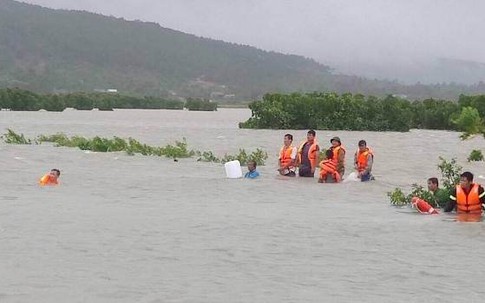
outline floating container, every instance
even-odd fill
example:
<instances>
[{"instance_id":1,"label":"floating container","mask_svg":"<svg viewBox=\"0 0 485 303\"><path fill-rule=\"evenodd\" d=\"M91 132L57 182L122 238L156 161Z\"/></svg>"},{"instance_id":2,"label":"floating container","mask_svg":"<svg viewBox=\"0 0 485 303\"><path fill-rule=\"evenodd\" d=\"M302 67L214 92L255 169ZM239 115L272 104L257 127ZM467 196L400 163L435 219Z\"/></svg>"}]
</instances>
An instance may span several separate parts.
<instances>
[{"instance_id":1,"label":"floating container","mask_svg":"<svg viewBox=\"0 0 485 303\"><path fill-rule=\"evenodd\" d=\"M242 169L239 161L237 160L233 160L235 161L231 161L224 164L226 173L226 177L231 179L240 178L242 177Z\"/></svg>"}]
</instances>

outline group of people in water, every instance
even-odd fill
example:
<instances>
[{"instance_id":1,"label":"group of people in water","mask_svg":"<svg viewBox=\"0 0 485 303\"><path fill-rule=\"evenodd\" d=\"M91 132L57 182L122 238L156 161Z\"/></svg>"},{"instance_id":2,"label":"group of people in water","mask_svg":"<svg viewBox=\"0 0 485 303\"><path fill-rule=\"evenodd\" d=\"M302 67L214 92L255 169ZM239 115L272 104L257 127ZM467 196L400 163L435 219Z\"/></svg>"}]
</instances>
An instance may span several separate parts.
<instances>
[{"instance_id":1,"label":"group of people in water","mask_svg":"<svg viewBox=\"0 0 485 303\"><path fill-rule=\"evenodd\" d=\"M281 175L295 178L297 169L299 177L314 177L317 166L320 168L318 183L337 183L342 181L345 171L345 163L346 151L339 137L334 137L330 140L331 146L324 152L325 156L323 160L319 162L319 158L320 148L316 140L316 134L314 130L307 131L307 139L298 148L293 145L293 137L290 133L284 136L284 143L279 154L278 170ZM358 148L354 155L354 166L358 178L362 181L369 181L374 179L371 173L374 157L372 150L367 145L365 140L358 141Z\"/></svg>"},{"instance_id":2,"label":"group of people in water","mask_svg":"<svg viewBox=\"0 0 485 303\"><path fill-rule=\"evenodd\" d=\"M459 184L456 185L454 189L449 192L445 189L439 188L438 179L433 177L428 179L428 190L432 193L436 203L438 205L442 208L444 212L449 212L456 210L458 216L456 220L466 222L474 222L481 221L483 210L485 203L485 191L483 187L477 183L474 183L474 176L471 172L467 171L461 174ZM417 199L413 200L414 205L420 212L434 214L439 213L425 204L423 200Z\"/></svg>"},{"instance_id":3,"label":"group of people in water","mask_svg":"<svg viewBox=\"0 0 485 303\"><path fill-rule=\"evenodd\" d=\"M290 133L284 136L283 145L280 150L278 161L278 173L284 176L291 177L299 176L313 178L318 164L320 169L318 183L337 183L342 181L345 170L345 159L346 151L339 137L334 137L330 140L331 146L326 150L324 159L318 163L320 148L316 140L316 134L314 130L308 130L307 139L297 147L293 145L293 137ZM459 221L480 221L485 203L485 189L480 185L473 182L474 175L468 171L460 174L460 181L451 193L444 189L439 188L438 179L434 177L428 179L428 190L433 196L437 204L446 212L457 211ZM373 152L367 145L366 140L359 140L358 148L354 155L354 166L357 177L363 182L373 180L372 169L374 158ZM438 212L426 201L414 196L412 204L420 213L434 214ZM248 172L244 177L249 178L255 178L260 175L256 170L256 164L253 160L248 165Z\"/></svg>"},{"instance_id":4,"label":"group of people in water","mask_svg":"<svg viewBox=\"0 0 485 303\"><path fill-rule=\"evenodd\" d=\"M443 208L444 213L456 210L460 221L480 221L485 203L485 189L480 185L473 182L474 177L472 173L467 171L460 175L460 181L450 193L444 189L439 188L438 179L434 177L427 179L428 190L433 194L436 204ZM309 130L307 134L307 140L301 144L298 148L293 145L293 137L290 133L284 136L283 145L280 150L278 162L278 171L280 175L295 178L297 170L300 177L314 177L319 157L320 148L315 138L316 134L314 130ZM334 137L330 140L331 146L325 152L325 158L318 165L320 169L318 183L337 183L342 181L345 170L345 150L339 137ZM354 155L354 166L357 177L363 182L373 180L372 170L374 155L365 140L359 140L358 148ZM40 186L59 185L60 169L53 169L39 180ZM412 202L414 206L419 212L433 214L438 212L425 201L416 197ZM244 178L256 178L261 176L256 169L256 161L248 161L248 170Z\"/></svg>"},{"instance_id":5,"label":"group of people in water","mask_svg":"<svg viewBox=\"0 0 485 303\"><path fill-rule=\"evenodd\" d=\"M314 178L317 165L320 169L318 183L337 183L342 181L345 170L345 163L346 151L339 137L334 137L330 140L331 146L325 151L323 160L319 161L320 155L320 148L316 140L316 132L313 130L308 130L306 140L297 147L293 145L293 134L284 134L283 145L279 151L278 166L278 171L281 176L293 177L297 176L304 177ZM362 181L369 181L374 179L371 173L374 157L372 150L367 145L365 140L358 141L358 148L354 156L354 166L357 177ZM248 171L245 175L245 178L253 179L260 176L256 169L256 161L248 161Z\"/></svg>"}]
</instances>

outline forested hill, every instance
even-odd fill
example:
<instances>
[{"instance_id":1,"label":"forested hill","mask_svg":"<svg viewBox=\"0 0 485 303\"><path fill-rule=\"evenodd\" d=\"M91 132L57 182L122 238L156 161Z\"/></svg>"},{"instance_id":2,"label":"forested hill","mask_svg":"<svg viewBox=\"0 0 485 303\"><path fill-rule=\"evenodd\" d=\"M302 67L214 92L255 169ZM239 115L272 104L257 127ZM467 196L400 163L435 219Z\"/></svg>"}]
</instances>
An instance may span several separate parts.
<instances>
[{"instance_id":1,"label":"forested hill","mask_svg":"<svg viewBox=\"0 0 485 303\"><path fill-rule=\"evenodd\" d=\"M88 90L110 88L143 94L154 94L170 90L185 94L206 94L211 92L229 94L246 92L250 95L258 95L266 91L279 90L317 89L323 75L328 74L328 67L306 58L263 51L255 48L206 39L164 28L154 23L136 22L84 12L54 10L8 0L0 0L0 86L15 85L30 89L48 91L54 89L77 90Z\"/></svg>"},{"instance_id":2,"label":"forested hill","mask_svg":"<svg viewBox=\"0 0 485 303\"><path fill-rule=\"evenodd\" d=\"M64 91L88 91L108 89L116 89L122 93L142 95L165 95L232 100L254 99L267 92L311 91L316 90L333 90L339 92L359 92L367 94L404 94L414 98L433 96L438 97L451 97L463 93L471 93L482 88L455 86L424 87L403 86L393 82L373 81L357 77L332 75L330 68L310 59L260 50L253 47L232 44L199 37L164 28L154 23L131 21L84 12L49 9L10 0L0 0L0 87L18 87L41 92Z\"/></svg>"}]
</instances>

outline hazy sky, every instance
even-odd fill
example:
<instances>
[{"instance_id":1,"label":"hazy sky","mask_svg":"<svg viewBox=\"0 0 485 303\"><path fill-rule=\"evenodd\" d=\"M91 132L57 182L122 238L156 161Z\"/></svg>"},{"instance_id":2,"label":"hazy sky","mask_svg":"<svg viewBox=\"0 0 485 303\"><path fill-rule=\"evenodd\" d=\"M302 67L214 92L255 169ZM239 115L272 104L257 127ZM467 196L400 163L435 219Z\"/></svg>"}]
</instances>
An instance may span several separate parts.
<instances>
[{"instance_id":1,"label":"hazy sky","mask_svg":"<svg viewBox=\"0 0 485 303\"><path fill-rule=\"evenodd\" d=\"M329 65L347 67L357 63L371 65L378 62L404 62L425 58L441 57L485 62L485 1L479 0L290 0L25 0L24 2L33 3L54 8L63 8L85 10L132 20L154 21L162 26L205 37L255 46L259 48L307 56Z\"/></svg>"}]
</instances>

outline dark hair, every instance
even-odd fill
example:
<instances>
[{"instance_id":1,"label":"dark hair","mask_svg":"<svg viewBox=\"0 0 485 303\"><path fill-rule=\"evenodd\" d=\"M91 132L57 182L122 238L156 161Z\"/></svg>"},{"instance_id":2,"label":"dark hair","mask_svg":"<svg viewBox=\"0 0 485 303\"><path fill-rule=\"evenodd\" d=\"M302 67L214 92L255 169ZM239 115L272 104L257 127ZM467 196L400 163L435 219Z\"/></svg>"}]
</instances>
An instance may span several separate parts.
<instances>
[{"instance_id":1,"label":"dark hair","mask_svg":"<svg viewBox=\"0 0 485 303\"><path fill-rule=\"evenodd\" d=\"M293 136L290 134L285 134L284 138L285 137L286 137L290 140L293 140Z\"/></svg>"},{"instance_id":2,"label":"dark hair","mask_svg":"<svg viewBox=\"0 0 485 303\"><path fill-rule=\"evenodd\" d=\"M249 164L247 165L252 164L256 169L257 165L256 161L252 160L250 160L246 163Z\"/></svg>"},{"instance_id":3,"label":"dark hair","mask_svg":"<svg viewBox=\"0 0 485 303\"><path fill-rule=\"evenodd\" d=\"M332 150L333 149L328 149L328 151L327 149L325 153L327 158L328 159L329 159L333 158L333 154L334 154Z\"/></svg>"},{"instance_id":4,"label":"dark hair","mask_svg":"<svg viewBox=\"0 0 485 303\"><path fill-rule=\"evenodd\" d=\"M365 140L361 140L358 142L358 146L366 146L367 144Z\"/></svg>"},{"instance_id":5,"label":"dark hair","mask_svg":"<svg viewBox=\"0 0 485 303\"><path fill-rule=\"evenodd\" d=\"M459 176L462 178L466 178L469 182L472 182L474 177L474 175L470 172L467 171L463 173Z\"/></svg>"},{"instance_id":6,"label":"dark hair","mask_svg":"<svg viewBox=\"0 0 485 303\"><path fill-rule=\"evenodd\" d=\"M439 183L437 178L436 177L432 177L427 180L432 183L437 185L438 187L439 185Z\"/></svg>"},{"instance_id":7,"label":"dark hair","mask_svg":"<svg viewBox=\"0 0 485 303\"><path fill-rule=\"evenodd\" d=\"M61 173L59 169L51 169L51 171L53 171L57 172L57 174L59 177Z\"/></svg>"},{"instance_id":8,"label":"dark hair","mask_svg":"<svg viewBox=\"0 0 485 303\"><path fill-rule=\"evenodd\" d=\"M314 130L310 130L306 133L308 134L312 134L310 135L316 136L316 132Z\"/></svg>"}]
</instances>

